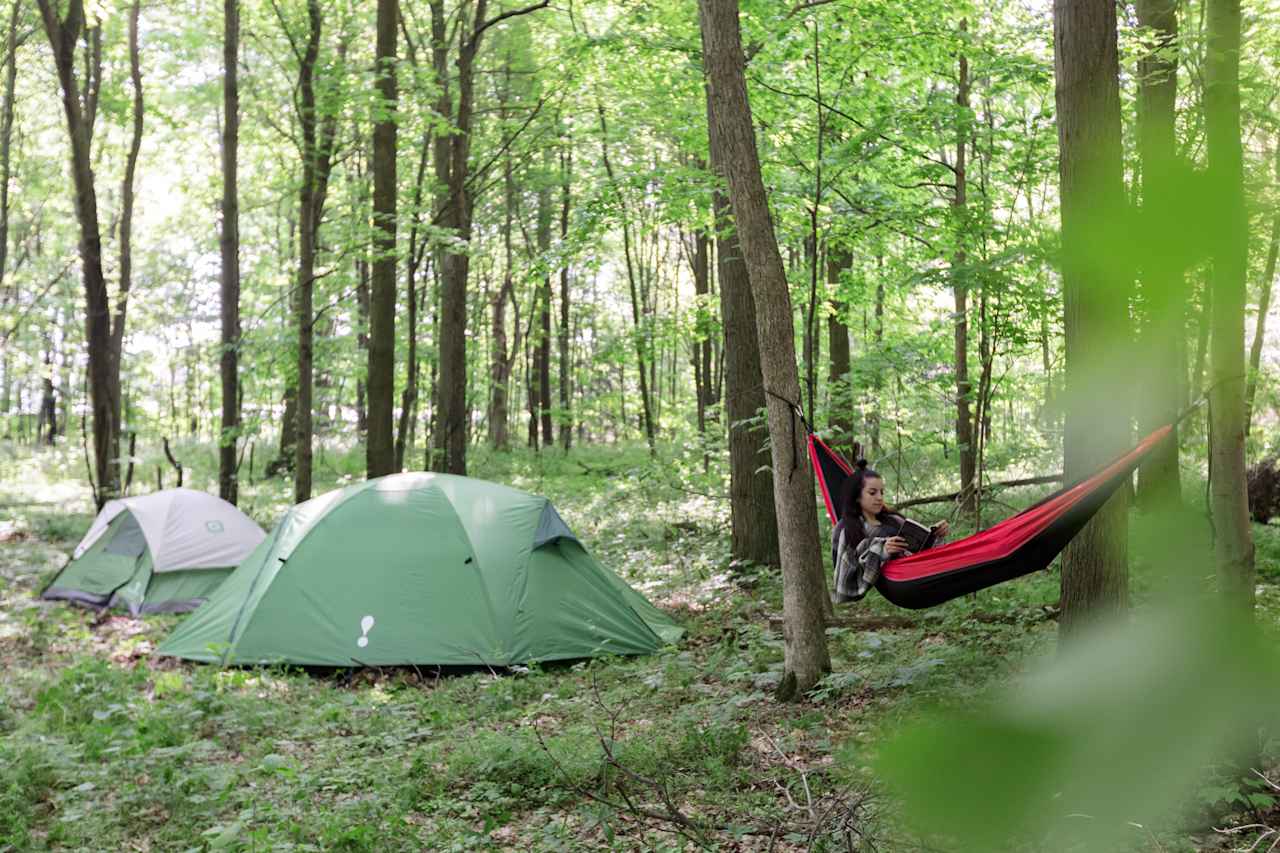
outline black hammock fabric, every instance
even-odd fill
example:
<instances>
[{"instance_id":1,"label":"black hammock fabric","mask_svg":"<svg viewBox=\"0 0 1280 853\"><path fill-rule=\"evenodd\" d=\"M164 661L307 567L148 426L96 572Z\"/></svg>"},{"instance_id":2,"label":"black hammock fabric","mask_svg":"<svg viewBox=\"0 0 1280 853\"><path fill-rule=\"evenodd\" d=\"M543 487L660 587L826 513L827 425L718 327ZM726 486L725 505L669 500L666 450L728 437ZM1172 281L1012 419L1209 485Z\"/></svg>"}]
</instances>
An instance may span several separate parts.
<instances>
[{"instance_id":1,"label":"black hammock fabric","mask_svg":"<svg viewBox=\"0 0 1280 853\"><path fill-rule=\"evenodd\" d=\"M1155 447L1169 435L1173 426L1164 426L1149 435L1133 448L1088 478L1059 490L1023 511L979 533L936 548L887 561L877 584L878 591L893 604L910 609L928 608L950 600L1047 567ZM831 522L837 521L836 499L852 469L844 459L816 436L809 434L810 455Z\"/></svg>"}]
</instances>

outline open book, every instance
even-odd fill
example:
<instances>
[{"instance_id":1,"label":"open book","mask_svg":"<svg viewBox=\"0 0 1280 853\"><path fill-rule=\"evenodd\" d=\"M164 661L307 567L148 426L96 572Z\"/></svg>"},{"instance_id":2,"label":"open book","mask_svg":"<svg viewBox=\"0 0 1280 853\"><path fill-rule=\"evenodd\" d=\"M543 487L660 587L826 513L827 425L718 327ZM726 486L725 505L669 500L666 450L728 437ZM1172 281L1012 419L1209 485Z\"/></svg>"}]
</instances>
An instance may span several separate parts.
<instances>
[{"instance_id":1,"label":"open book","mask_svg":"<svg viewBox=\"0 0 1280 853\"><path fill-rule=\"evenodd\" d=\"M906 540L908 549L913 553L925 550L933 546L936 539L936 533L932 528L926 527L910 519L904 519L896 535Z\"/></svg>"}]
</instances>

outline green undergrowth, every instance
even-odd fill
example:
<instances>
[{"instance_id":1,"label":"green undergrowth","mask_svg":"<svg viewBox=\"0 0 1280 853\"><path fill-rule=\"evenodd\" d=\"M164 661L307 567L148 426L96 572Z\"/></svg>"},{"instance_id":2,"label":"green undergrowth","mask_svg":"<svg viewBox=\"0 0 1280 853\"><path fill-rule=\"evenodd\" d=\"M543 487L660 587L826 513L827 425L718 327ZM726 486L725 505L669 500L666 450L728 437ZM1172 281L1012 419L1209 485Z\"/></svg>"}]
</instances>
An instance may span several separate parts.
<instances>
[{"instance_id":1,"label":"green undergrowth","mask_svg":"<svg viewBox=\"0 0 1280 853\"><path fill-rule=\"evenodd\" d=\"M844 850L847 837L883 850L915 849L893 798L872 773L882 742L924 708L968 707L982 691L1036 665L1056 644L1057 572L1042 573L917 615L908 627L829 629L833 671L803 702L779 706L771 697L782 675L783 645L768 619L781 613L781 587L773 569L730 565L725 473L704 471L697 447L667 447L656 465L641 446L556 453L476 454L472 473L548 495L600 559L676 617L689 631L683 643L653 656L515 668L511 671L220 669L153 657L150 652L180 617L98 619L84 610L35 600L91 519L73 458L18 456L0 468L0 850L761 850ZM1231 774L1207 772L1202 798L1224 826L1268 816L1268 792ZM1276 625L1280 608L1280 528L1257 528L1260 619ZM244 504L261 523L271 525L288 504L289 483L259 480L244 487ZM325 489L358 476L355 451L329 455ZM1150 842L1166 850L1201 849L1213 835L1191 829ZM903 616L875 595L837 615ZM212 462L194 466L189 485L211 488ZM1135 566L1135 596L1141 605L1145 567Z\"/></svg>"}]
</instances>

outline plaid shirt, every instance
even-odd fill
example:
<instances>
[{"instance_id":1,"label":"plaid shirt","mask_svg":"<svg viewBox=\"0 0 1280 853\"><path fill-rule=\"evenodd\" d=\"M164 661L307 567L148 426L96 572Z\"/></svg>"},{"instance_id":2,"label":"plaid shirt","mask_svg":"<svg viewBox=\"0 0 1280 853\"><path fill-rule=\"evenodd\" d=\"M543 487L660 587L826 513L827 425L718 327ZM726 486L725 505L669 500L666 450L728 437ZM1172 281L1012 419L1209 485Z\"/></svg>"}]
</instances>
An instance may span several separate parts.
<instances>
[{"instance_id":1,"label":"plaid shirt","mask_svg":"<svg viewBox=\"0 0 1280 853\"><path fill-rule=\"evenodd\" d=\"M844 522L840 520L833 532L833 556L835 591L833 597L834 603L844 603L861 599L874 587L880 576L883 563L889 559L886 549L886 540L894 535L894 528L889 525L875 525L867 529L867 536L853 547L849 547L844 536Z\"/></svg>"}]
</instances>

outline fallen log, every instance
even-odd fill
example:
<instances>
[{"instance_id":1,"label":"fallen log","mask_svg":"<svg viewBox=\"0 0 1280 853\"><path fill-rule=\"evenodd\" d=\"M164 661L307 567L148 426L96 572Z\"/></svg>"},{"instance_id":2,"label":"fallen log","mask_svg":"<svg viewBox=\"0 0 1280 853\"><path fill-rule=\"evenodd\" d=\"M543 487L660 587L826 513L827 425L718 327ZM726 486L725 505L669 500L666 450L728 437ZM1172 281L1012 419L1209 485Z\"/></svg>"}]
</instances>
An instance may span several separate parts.
<instances>
[{"instance_id":1,"label":"fallen log","mask_svg":"<svg viewBox=\"0 0 1280 853\"><path fill-rule=\"evenodd\" d=\"M826 628L849 628L861 631L886 630L902 630L937 626L938 620L891 614L857 616L839 616L827 618ZM1057 618L1058 610L1057 606L1045 605L1033 612L973 612L964 615L964 619L986 624L1016 624L1024 622L1038 622ZM770 630L782 630L784 619L774 614L768 618Z\"/></svg>"}]
</instances>

